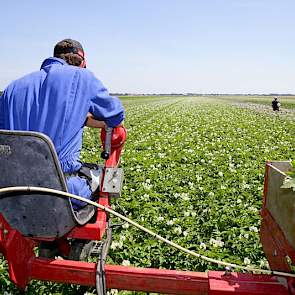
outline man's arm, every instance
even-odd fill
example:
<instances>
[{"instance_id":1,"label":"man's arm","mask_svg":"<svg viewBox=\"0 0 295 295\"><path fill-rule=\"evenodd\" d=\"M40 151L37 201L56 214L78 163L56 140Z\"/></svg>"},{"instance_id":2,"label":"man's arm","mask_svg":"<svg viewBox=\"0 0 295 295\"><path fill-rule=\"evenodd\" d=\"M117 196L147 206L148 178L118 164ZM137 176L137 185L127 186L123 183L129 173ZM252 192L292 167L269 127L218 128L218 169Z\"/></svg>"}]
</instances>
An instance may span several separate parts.
<instances>
[{"instance_id":1,"label":"man's arm","mask_svg":"<svg viewBox=\"0 0 295 295\"><path fill-rule=\"evenodd\" d=\"M105 122L104 121L100 121L96 119L95 118L91 113L88 113L87 116L85 123L85 126L92 128L105 128L106 126Z\"/></svg>"},{"instance_id":2,"label":"man's arm","mask_svg":"<svg viewBox=\"0 0 295 295\"><path fill-rule=\"evenodd\" d=\"M88 113L87 116L85 123L85 126L92 128L106 128L107 126L107 125L104 121L100 121L95 118L91 113ZM123 120L121 123L114 127L122 127L123 125Z\"/></svg>"},{"instance_id":3,"label":"man's arm","mask_svg":"<svg viewBox=\"0 0 295 295\"><path fill-rule=\"evenodd\" d=\"M93 117L90 119L96 119L99 121L104 121L108 127L116 127L121 125L125 117L125 113L124 108L121 102L117 97L113 97L109 94L107 90L99 80L95 79L93 86L94 86L93 90L95 90L95 94L92 98L90 104L89 113L91 113ZM96 124L98 123L91 121Z\"/></svg>"}]
</instances>

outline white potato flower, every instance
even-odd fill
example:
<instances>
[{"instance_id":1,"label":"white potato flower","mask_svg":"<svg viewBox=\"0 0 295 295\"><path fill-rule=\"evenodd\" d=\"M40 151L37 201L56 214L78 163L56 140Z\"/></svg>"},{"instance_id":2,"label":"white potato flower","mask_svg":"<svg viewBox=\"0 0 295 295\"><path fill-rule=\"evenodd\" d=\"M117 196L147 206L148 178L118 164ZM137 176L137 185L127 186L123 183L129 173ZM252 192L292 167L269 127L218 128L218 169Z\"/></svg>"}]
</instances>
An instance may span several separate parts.
<instances>
[{"instance_id":1,"label":"white potato flower","mask_svg":"<svg viewBox=\"0 0 295 295\"><path fill-rule=\"evenodd\" d=\"M167 223L167 225L173 225L174 223L174 221L172 220L168 220Z\"/></svg>"},{"instance_id":2,"label":"white potato flower","mask_svg":"<svg viewBox=\"0 0 295 295\"><path fill-rule=\"evenodd\" d=\"M224 246L224 242L219 238L215 239L211 238L209 242L212 246L216 248L218 247L222 247Z\"/></svg>"},{"instance_id":3,"label":"white potato flower","mask_svg":"<svg viewBox=\"0 0 295 295\"><path fill-rule=\"evenodd\" d=\"M199 246L200 249L206 250L206 244L202 242L201 242Z\"/></svg>"},{"instance_id":4,"label":"white potato flower","mask_svg":"<svg viewBox=\"0 0 295 295\"><path fill-rule=\"evenodd\" d=\"M245 259L244 257L244 264L246 265L250 265L251 261L247 256Z\"/></svg>"},{"instance_id":5,"label":"white potato flower","mask_svg":"<svg viewBox=\"0 0 295 295\"><path fill-rule=\"evenodd\" d=\"M257 233L258 232L258 228L254 226L251 226L249 229L249 230Z\"/></svg>"},{"instance_id":6,"label":"white potato flower","mask_svg":"<svg viewBox=\"0 0 295 295\"><path fill-rule=\"evenodd\" d=\"M128 224L130 223L126 222L122 225L122 228L127 229L128 229L130 225Z\"/></svg>"},{"instance_id":7,"label":"white potato flower","mask_svg":"<svg viewBox=\"0 0 295 295\"><path fill-rule=\"evenodd\" d=\"M182 233L182 229L179 225L178 227L174 228L174 232L177 234L181 234Z\"/></svg>"},{"instance_id":8,"label":"white potato flower","mask_svg":"<svg viewBox=\"0 0 295 295\"><path fill-rule=\"evenodd\" d=\"M130 261L128 260L123 260L122 265L125 266L130 266Z\"/></svg>"}]
</instances>

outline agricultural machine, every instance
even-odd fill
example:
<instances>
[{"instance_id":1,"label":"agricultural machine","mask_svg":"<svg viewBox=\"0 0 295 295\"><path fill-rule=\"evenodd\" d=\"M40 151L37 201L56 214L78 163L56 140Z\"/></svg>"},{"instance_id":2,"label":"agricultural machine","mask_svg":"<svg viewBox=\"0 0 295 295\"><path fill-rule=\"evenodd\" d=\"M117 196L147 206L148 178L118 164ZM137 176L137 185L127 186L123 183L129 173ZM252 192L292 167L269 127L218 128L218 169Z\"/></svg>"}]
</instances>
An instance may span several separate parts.
<instances>
[{"instance_id":1,"label":"agricultural machine","mask_svg":"<svg viewBox=\"0 0 295 295\"><path fill-rule=\"evenodd\" d=\"M228 268L223 271L194 272L134 267L104 264L112 237L110 213L110 198L120 196L123 173L119 165L120 156L126 137L126 133L124 127L118 127L113 130L102 130L101 136L104 149L102 156L105 160L104 164L96 171L100 184L96 203L99 209L94 211L94 204L88 204L76 213L71 204L65 180L53 145L49 138L40 133L17 131L0 131L0 249L8 263L10 279L18 288L24 290L31 280L51 281L68 284L76 284L96 287L98 294L105 294L107 289L113 288L124 290L155 292L169 294L209 294L213 295L240 294L295 294L295 277L290 270L295 261L295 193L291 190L280 188L291 165L287 162L267 162L266 166L261 228L260 232L262 245L272 271L267 274L235 272ZM97 256L96 263L87 261L88 255Z\"/></svg>"}]
</instances>

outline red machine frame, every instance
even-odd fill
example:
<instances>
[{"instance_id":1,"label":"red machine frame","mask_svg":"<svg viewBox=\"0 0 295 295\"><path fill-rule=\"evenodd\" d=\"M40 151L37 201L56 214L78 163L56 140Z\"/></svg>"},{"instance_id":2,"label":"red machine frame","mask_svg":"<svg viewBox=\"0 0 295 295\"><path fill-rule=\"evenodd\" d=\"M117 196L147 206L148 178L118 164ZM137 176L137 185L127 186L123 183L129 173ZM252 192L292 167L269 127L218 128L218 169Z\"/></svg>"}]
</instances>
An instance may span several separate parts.
<instances>
[{"instance_id":1,"label":"red machine frame","mask_svg":"<svg viewBox=\"0 0 295 295\"><path fill-rule=\"evenodd\" d=\"M170 294L199 294L222 295L233 294L237 295L256 294L287 294L295 294L294 279L267 275L219 271L197 272L142 268L113 265L106 265L105 268L107 288L138 291L155 292ZM87 262L57 259L38 258L34 252L34 248L39 242L23 236L17 231L11 228L0 213L0 250L8 262L10 279L19 289L24 289L32 279L63 283L84 285L96 287L96 264ZM290 272L290 267L284 257L288 255L294 263L295 259L295 252L288 243L280 229L265 207L265 199L262 212L261 240L272 269ZM92 240L101 240L106 231L107 215L104 211L99 209L96 223L74 228L66 237ZM110 158L105 163L105 167L117 167L121 151L126 138L126 133L122 126L114 129L112 140L112 146ZM99 203L104 206L109 206L108 194L100 192ZM106 134L102 131L102 139L104 140ZM265 186L264 199L266 196L267 185ZM277 255L273 256L275 250Z\"/></svg>"}]
</instances>

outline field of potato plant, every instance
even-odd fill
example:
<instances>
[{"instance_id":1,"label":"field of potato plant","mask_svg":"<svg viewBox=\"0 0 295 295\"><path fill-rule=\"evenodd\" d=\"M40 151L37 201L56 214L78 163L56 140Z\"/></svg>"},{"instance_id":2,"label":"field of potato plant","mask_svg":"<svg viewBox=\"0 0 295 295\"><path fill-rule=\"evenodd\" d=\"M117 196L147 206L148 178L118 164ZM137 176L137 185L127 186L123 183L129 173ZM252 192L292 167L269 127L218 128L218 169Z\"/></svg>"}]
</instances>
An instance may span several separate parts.
<instances>
[{"instance_id":1,"label":"field of potato plant","mask_svg":"<svg viewBox=\"0 0 295 295\"><path fill-rule=\"evenodd\" d=\"M227 100L211 97L123 97L127 116L125 124L128 131L128 137L121 163L125 174L122 198L112 200L112 208L161 235L189 249L213 258L244 265L251 265L264 268L268 266L259 241L260 218L259 213L262 202L264 167L266 159L282 160L295 158L295 124L295 108L289 107L294 116L286 117L268 110L263 112L234 103L234 99ZM163 244L125 223L115 228L108 263L146 267L202 271L222 268L189 256ZM49 283L32 282L27 290L29 294L95 294L93 289ZM86 129L84 139L83 161L99 161L99 137L96 130ZM6 266L4 259L0 257L0 293L18 294L8 279ZM120 223L118 219L113 219L113 223Z\"/></svg>"}]
</instances>

